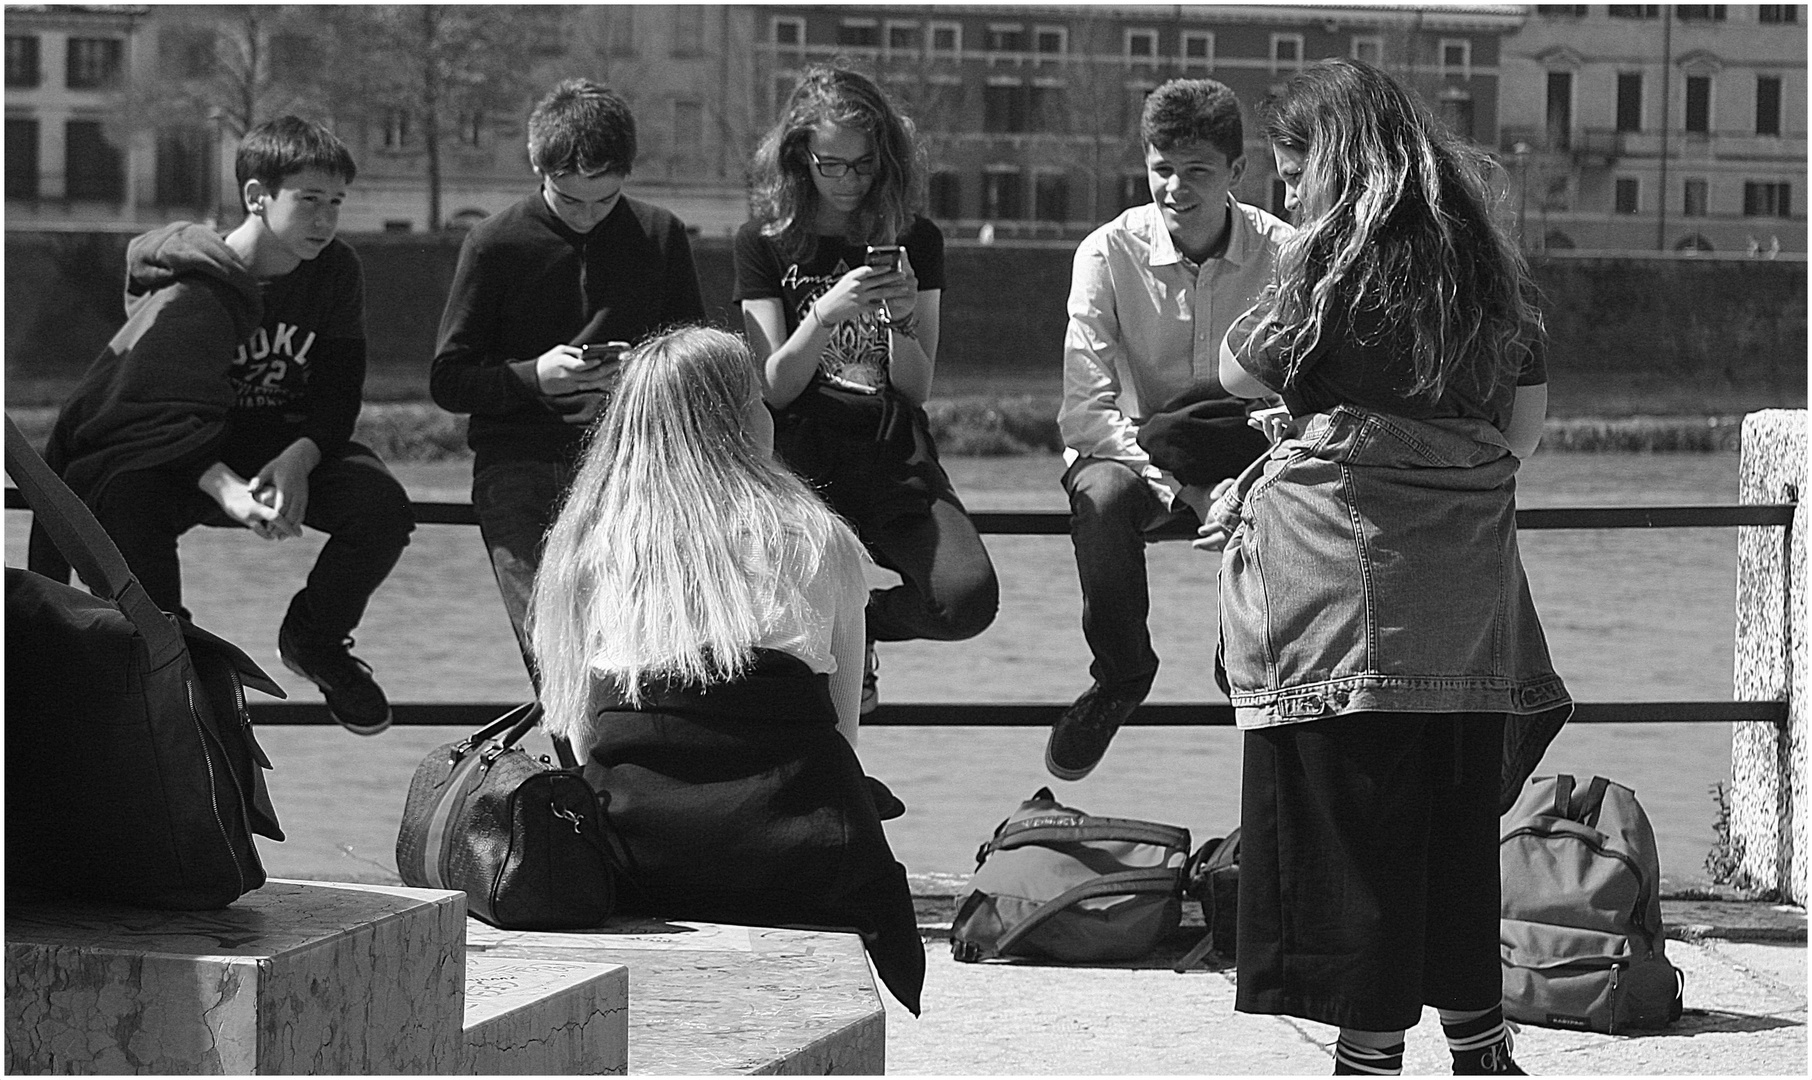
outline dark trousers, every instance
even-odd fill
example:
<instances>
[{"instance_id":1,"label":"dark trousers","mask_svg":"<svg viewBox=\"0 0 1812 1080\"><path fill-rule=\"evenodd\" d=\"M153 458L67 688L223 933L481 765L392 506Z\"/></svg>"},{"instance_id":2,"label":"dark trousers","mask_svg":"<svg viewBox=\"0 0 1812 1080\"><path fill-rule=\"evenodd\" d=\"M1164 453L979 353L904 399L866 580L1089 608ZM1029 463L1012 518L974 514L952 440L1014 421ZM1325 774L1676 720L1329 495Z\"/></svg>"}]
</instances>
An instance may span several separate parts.
<instances>
[{"instance_id":1,"label":"dark trousers","mask_svg":"<svg viewBox=\"0 0 1812 1080\"><path fill-rule=\"evenodd\" d=\"M981 538L947 479L934 492L926 512L905 514L877 523L856 523L860 536L876 563L901 575L902 583L892 588L871 590L866 612L867 635L879 641L927 639L949 641L970 639L990 625L998 610L999 588L996 573Z\"/></svg>"},{"instance_id":2,"label":"dark trousers","mask_svg":"<svg viewBox=\"0 0 1812 1080\"><path fill-rule=\"evenodd\" d=\"M1094 680L1109 690L1144 695L1153 683L1159 664L1148 630L1149 596L1145 554L1145 533L1179 519L1197 521L1190 509L1167 510L1148 482L1124 462L1083 456L1073 463L1061 479L1071 503L1070 531L1083 598L1083 631L1093 657L1090 672Z\"/></svg>"},{"instance_id":3,"label":"dark trousers","mask_svg":"<svg viewBox=\"0 0 1812 1080\"><path fill-rule=\"evenodd\" d=\"M530 678L538 686L538 673L532 658L526 624L535 575L541 561L545 540L576 470L575 464L564 460L514 459L479 463L474 472L472 500L493 572Z\"/></svg>"},{"instance_id":4,"label":"dark trousers","mask_svg":"<svg viewBox=\"0 0 1812 1080\"><path fill-rule=\"evenodd\" d=\"M1245 732L1243 761L1236 1010L1283 1015L1365 1030L1389 1031L1416 1026L1424 1005L1453 1010L1486 1009L1500 1001L1498 801L1504 722L1502 714L1359 713Z\"/></svg>"},{"instance_id":5,"label":"dark trousers","mask_svg":"<svg viewBox=\"0 0 1812 1080\"><path fill-rule=\"evenodd\" d=\"M300 590L292 599L284 621L311 635L343 639L359 624L372 595L394 568L415 525L406 491L370 449L350 442L339 452L322 460L310 474L308 502L302 523L329 536ZM189 477L161 471L139 471L120 474L110 482L91 508L153 601L163 610L185 614L177 539L195 525L238 528L211 497L199 490ZM226 464L242 475L252 476L270 457L255 454L227 457Z\"/></svg>"}]
</instances>

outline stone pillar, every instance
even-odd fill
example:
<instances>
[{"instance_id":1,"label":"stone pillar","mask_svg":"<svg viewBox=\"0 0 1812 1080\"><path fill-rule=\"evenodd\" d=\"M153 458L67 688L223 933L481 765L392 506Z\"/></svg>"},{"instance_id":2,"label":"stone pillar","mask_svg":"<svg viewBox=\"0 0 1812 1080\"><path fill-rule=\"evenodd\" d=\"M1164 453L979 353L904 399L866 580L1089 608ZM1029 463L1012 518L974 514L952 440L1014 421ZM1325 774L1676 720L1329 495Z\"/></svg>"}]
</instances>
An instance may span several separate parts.
<instances>
[{"instance_id":1,"label":"stone pillar","mask_svg":"<svg viewBox=\"0 0 1812 1080\"><path fill-rule=\"evenodd\" d=\"M1784 900L1803 905L1807 899L1807 772L1808 640L1806 591L1808 512L1803 503L1790 527L1756 526L1739 528L1735 661L1735 698L1789 702L1787 723L1743 722L1733 725L1730 833L1740 886L1776 890ZM1743 421L1739 499L1743 504L1799 502L1807 487L1808 417L1806 410L1767 410L1749 414Z\"/></svg>"}]
</instances>

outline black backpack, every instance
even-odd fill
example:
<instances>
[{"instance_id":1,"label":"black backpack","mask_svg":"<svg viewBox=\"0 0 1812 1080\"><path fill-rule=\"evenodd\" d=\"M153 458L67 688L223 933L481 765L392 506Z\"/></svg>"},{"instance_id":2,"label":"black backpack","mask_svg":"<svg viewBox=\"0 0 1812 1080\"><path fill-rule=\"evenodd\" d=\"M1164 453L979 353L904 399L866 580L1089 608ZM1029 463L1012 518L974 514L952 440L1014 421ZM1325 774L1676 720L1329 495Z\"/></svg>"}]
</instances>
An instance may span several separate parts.
<instances>
[{"instance_id":1,"label":"black backpack","mask_svg":"<svg viewBox=\"0 0 1812 1080\"><path fill-rule=\"evenodd\" d=\"M1240 829L1236 827L1228 836L1207 841L1191 856L1184 870L1185 893L1201 905L1205 928L1201 941L1179 960L1173 969L1181 974L1202 961L1210 951L1228 960L1235 960L1239 875Z\"/></svg>"}]
</instances>

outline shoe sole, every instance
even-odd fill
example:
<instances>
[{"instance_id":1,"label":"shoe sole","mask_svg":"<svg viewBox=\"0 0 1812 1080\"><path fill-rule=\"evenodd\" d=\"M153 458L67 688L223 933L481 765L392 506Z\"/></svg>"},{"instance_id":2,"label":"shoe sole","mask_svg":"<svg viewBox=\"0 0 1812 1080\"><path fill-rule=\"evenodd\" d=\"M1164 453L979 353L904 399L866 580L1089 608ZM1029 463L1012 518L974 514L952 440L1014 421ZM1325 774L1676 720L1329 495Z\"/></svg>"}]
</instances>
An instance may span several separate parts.
<instances>
[{"instance_id":1,"label":"shoe sole","mask_svg":"<svg viewBox=\"0 0 1812 1080\"><path fill-rule=\"evenodd\" d=\"M1047 740L1047 745L1045 749L1044 762L1048 772L1058 779L1071 782L1078 781L1088 776L1099 763L1099 760L1081 769L1067 769L1060 766L1055 762L1052 753L1052 746L1055 736L1055 730Z\"/></svg>"},{"instance_id":2,"label":"shoe sole","mask_svg":"<svg viewBox=\"0 0 1812 1080\"><path fill-rule=\"evenodd\" d=\"M387 704L385 717L379 725L362 725L349 722L328 706L330 714L338 724L348 731L361 736L372 736L382 733L392 725L393 711ZM280 659L286 668L315 685L326 695L327 686L308 673L289 657L280 654Z\"/></svg>"}]
</instances>

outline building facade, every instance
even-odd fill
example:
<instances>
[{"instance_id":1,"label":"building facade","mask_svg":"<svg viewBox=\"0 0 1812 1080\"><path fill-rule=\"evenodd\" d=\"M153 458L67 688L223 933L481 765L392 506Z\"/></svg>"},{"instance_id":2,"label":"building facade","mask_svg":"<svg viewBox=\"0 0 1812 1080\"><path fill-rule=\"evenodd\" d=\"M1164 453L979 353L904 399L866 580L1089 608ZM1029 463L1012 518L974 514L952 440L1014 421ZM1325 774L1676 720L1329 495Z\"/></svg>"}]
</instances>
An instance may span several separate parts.
<instances>
[{"instance_id":1,"label":"building facade","mask_svg":"<svg viewBox=\"0 0 1812 1080\"><path fill-rule=\"evenodd\" d=\"M1149 200L1137 127L1144 95L1170 77L1213 77L1236 91L1247 121L1247 169L1237 196L1281 211L1281 189L1254 121L1257 104L1303 63L1326 56L1351 56L1377 63L1417 87L1456 129L1489 145L1496 139L1500 43L1523 22L1523 8L1505 5L1394 7L1188 5L899 5L780 5L755 7L756 94L771 118L805 65L840 58L877 73L913 118L930 148L929 212L951 235L1073 240L1128 206Z\"/></svg>"},{"instance_id":2,"label":"building facade","mask_svg":"<svg viewBox=\"0 0 1812 1080\"><path fill-rule=\"evenodd\" d=\"M8 5L5 10L5 197L8 222L34 221L82 226L137 220L141 201L157 197L157 149L146 140L132 140L116 114L116 90L133 68L143 64L151 9L143 6L72 6Z\"/></svg>"},{"instance_id":3,"label":"building facade","mask_svg":"<svg viewBox=\"0 0 1812 1080\"><path fill-rule=\"evenodd\" d=\"M431 220L427 137L417 111L282 94L284 58L305 66L310 52L276 16L249 19L207 6L12 5L7 7L6 215L9 227L143 227L178 216L232 220L231 153L237 130L219 108L164 108L161 94L241 51L268 57L256 118L288 108L327 120L351 146L362 171L342 220L346 231L415 231L466 224L517 200L535 183L525 155L524 119L535 98L562 77L589 76L622 91L637 116L641 148L629 192L671 208L703 235L726 236L747 216L746 160L808 64L841 59L876 75L915 120L929 151L928 210L951 237L1070 241L1148 195L1136 125L1144 94L1172 76L1212 76L1236 91L1248 120L1243 200L1281 211L1281 190L1254 121L1257 104L1306 61L1342 55L1377 63L1414 87L1452 128L1496 154L1506 209L1528 249L1765 253L1806 251L1806 8L1802 5L1077 5L822 4L812 5L586 5L498 8L516 23L522 90L514 99L442 116L438 131L439 221ZM268 7L324 23L347 9Z\"/></svg>"},{"instance_id":4,"label":"building facade","mask_svg":"<svg viewBox=\"0 0 1812 1080\"><path fill-rule=\"evenodd\" d=\"M1525 246L1532 249L1774 254L1806 251L1807 35L1805 5L1625 5L1537 5L1505 49L1499 156L1517 183L1517 211Z\"/></svg>"}]
</instances>

